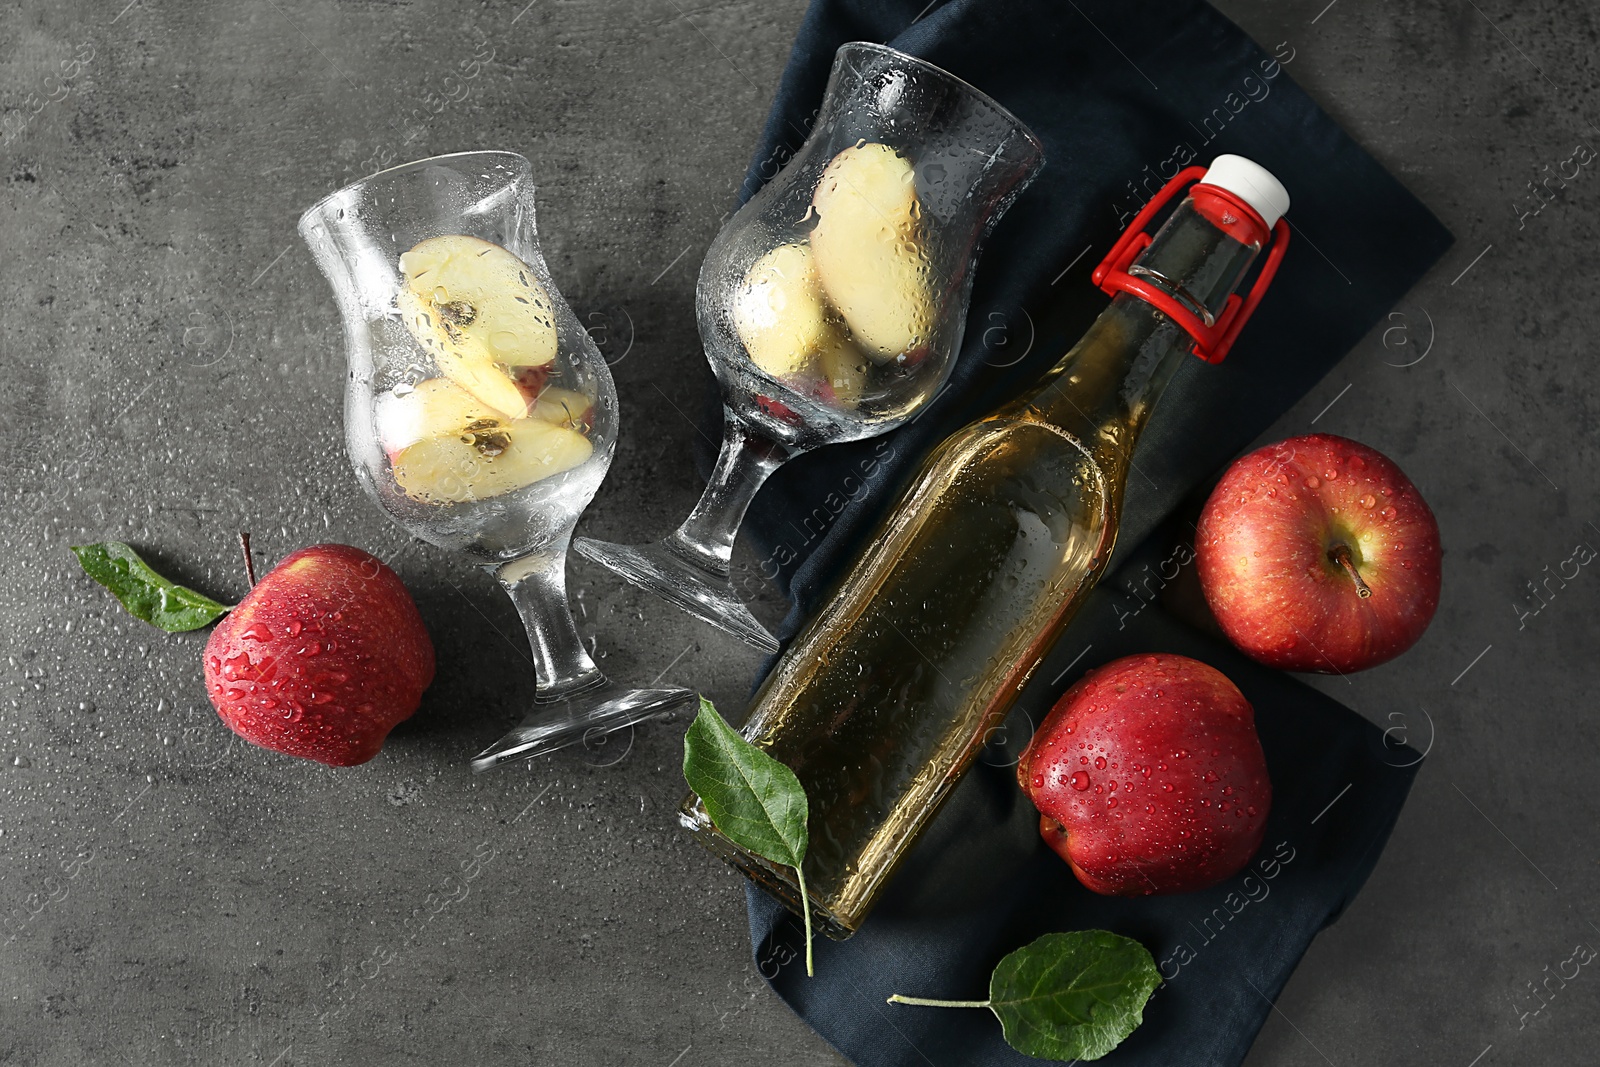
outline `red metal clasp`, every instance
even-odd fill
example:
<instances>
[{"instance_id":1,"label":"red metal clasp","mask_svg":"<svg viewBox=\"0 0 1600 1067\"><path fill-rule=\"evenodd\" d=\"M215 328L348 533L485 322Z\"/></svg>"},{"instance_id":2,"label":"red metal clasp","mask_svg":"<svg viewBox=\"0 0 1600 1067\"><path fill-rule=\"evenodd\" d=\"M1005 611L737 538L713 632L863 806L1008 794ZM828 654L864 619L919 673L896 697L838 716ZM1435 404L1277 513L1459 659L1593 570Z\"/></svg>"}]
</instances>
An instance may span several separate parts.
<instances>
[{"instance_id":1,"label":"red metal clasp","mask_svg":"<svg viewBox=\"0 0 1600 1067\"><path fill-rule=\"evenodd\" d=\"M1193 353L1208 363L1218 363L1224 358L1261 299L1277 271L1290 240L1289 226L1280 218L1271 231L1271 246L1248 296L1232 294L1210 327L1186 305L1149 281L1129 274L1128 267L1152 243L1147 228L1157 213L1178 194L1204 176L1207 168L1196 166L1181 170L1144 206L1092 274L1092 281L1110 296L1126 291L1153 305L1181 326L1194 340ZM1205 215L1246 244L1268 237L1268 229L1262 216L1239 196L1218 186L1198 184L1193 191L1208 203L1198 205Z\"/></svg>"}]
</instances>

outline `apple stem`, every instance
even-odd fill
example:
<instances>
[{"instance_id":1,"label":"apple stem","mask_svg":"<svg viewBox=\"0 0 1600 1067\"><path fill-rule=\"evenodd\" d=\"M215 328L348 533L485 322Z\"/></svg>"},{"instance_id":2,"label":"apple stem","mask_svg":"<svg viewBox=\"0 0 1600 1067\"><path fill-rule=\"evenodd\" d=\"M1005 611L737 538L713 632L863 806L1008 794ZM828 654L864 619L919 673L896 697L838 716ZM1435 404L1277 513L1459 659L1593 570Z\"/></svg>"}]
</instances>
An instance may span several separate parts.
<instances>
[{"instance_id":1,"label":"apple stem","mask_svg":"<svg viewBox=\"0 0 1600 1067\"><path fill-rule=\"evenodd\" d=\"M1353 580L1360 598L1367 599L1372 596L1372 591L1362 578L1356 566L1350 548L1341 542L1332 547L1328 553L1329 559L1340 565Z\"/></svg>"},{"instance_id":2,"label":"apple stem","mask_svg":"<svg viewBox=\"0 0 1600 1067\"><path fill-rule=\"evenodd\" d=\"M252 590L257 582L254 564L250 546L250 534L246 532L239 532L239 540L244 560L249 585Z\"/></svg>"}]
</instances>

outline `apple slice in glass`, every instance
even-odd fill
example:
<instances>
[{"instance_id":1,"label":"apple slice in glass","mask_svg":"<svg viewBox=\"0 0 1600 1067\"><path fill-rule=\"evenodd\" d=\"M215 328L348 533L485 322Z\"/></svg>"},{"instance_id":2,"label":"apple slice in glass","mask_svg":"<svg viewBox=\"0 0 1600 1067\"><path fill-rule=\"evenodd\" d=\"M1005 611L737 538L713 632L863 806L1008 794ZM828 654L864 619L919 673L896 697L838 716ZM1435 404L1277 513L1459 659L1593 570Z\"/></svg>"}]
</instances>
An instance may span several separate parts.
<instances>
[{"instance_id":1,"label":"apple slice in glass","mask_svg":"<svg viewBox=\"0 0 1600 1067\"><path fill-rule=\"evenodd\" d=\"M519 258L495 244L465 235L448 235L423 240L401 256L398 262L404 284L396 300L407 328L431 355L441 372L505 417L520 418L529 414L530 400L517 383L520 370L548 366L557 355L558 337L549 297Z\"/></svg>"}]
</instances>

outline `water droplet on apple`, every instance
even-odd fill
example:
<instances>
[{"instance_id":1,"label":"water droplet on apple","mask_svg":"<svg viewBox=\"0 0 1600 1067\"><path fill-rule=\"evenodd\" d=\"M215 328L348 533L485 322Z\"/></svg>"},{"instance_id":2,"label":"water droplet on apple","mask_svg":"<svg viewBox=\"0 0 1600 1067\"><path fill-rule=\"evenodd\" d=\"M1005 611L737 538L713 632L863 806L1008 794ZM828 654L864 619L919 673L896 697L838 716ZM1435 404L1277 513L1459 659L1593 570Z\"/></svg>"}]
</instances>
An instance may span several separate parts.
<instances>
[{"instance_id":1,"label":"water droplet on apple","mask_svg":"<svg viewBox=\"0 0 1600 1067\"><path fill-rule=\"evenodd\" d=\"M1376 506L1377 500L1376 495L1368 494L1360 498L1360 504L1365 509L1371 509Z\"/></svg>"},{"instance_id":2,"label":"water droplet on apple","mask_svg":"<svg viewBox=\"0 0 1600 1067\"><path fill-rule=\"evenodd\" d=\"M1035 774L1032 779L1032 783L1034 788L1038 789L1043 787L1045 782L1045 778L1043 774Z\"/></svg>"},{"instance_id":3,"label":"water droplet on apple","mask_svg":"<svg viewBox=\"0 0 1600 1067\"><path fill-rule=\"evenodd\" d=\"M1091 783L1090 775L1085 771L1080 770L1072 774L1069 781L1072 788L1077 791L1084 791L1088 789Z\"/></svg>"},{"instance_id":4,"label":"water droplet on apple","mask_svg":"<svg viewBox=\"0 0 1600 1067\"><path fill-rule=\"evenodd\" d=\"M1306 478L1304 485L1307 490L1314 490L1320 487L1321 481L1314 474Z\"/></svg>"},{"instance_id":5,"label":"water droplet on apple","mask_svg":"<svg viewBox=\"0 0 1600 1067\"><path fill-rule=\"evenodd\" d=\"M266 625L258 623L246 629L241 635L242 638L258 641L263 641L270 640L272 637L270 630Z\"/></svg>"},{"instance_id":6,"label":"water droplet on apple","mask_svg":"<svg viewBox=\"0 0 1600 1067\"><path fill-rule=\"evenodd\" d=\"M303 624L298 620L291 620L286 627L287 636L291 637L295 637L299 635L303 628Z\"/></svg>"},{"instance_id":7,"label":"water droplet on apple","mask_svg":"<svg viewBox=\"0 0 1600 1067\"><path fill-rule=\"evenodd\" d=\"M1094 762L1096 769L1104 770L1106 766L1106 759L1102 756L1097 756Z\"/></svg>"}]
</instances>

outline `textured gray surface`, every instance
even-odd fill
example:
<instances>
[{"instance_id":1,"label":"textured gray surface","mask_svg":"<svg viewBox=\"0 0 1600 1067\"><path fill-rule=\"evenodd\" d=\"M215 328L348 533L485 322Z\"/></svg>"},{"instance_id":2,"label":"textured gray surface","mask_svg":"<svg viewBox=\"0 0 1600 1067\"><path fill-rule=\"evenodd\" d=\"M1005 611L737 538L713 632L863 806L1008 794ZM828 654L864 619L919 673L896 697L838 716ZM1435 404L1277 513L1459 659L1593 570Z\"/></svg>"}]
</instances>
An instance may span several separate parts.
<instances>
[{"instance_id":1,"label":"textured gray surface","mask_svg":"<svg viewBox=\"0 0 1600 1067\"><path fill-rule=\"evenodd\" d=\"M802 5L553 0L491 4L24 0L0 10L0 248L5 387L0 389L0 642L0 1063L839 1064L766 989L748 959L741 880L673 830L682 719L602 750L474 779L464 760L517 716L533 687L508 601L458 560L407 543L357 492L341 451L339 329L329 296L292 230L299 209L379 161L474 147L511 147L534 159L549 265L571 303L606 335L626 419L616 466L582 528L604 537L638 538L668 529L699 492L688 454L703 378L691 315L695 265L734 195ZM1593 140L1595 4L1230 0L1222 7L1267 45L1292 42L1291 73L1453 227L1460 243L1399 310L1275 428L1277 437L1315 427L1364 439L1401 462L1436 507L1448 546L1446 596L1435 627L1408 657L1328 689L1357 708L1402 709L1411 742L1433 749L1385 858L1346 918L1316 941L1263 1033L1250 1065L1591 1063L1600 977L1552 978L1579 943L1600 944L1596 890L1596 574L1588 567L1520 622L1515 606L1583 541L1597 545L1596 168L1591 162L1541 214L1517 220L1528 187ZM200 685L200 635L166 637L126 617L75 569L66 545L114 536L145 547L170 573L226 598L244 591L232 538L250 528L264 565L314 540L348 541L394 560L434 633L442 667L422 711L369 766L337 772L229 743ZM669 673L737 709L758 657L574 560L571 583L609 671L628 680ZM459 64L493 50L471 78Z\"/></svg>"}]
</instances>

